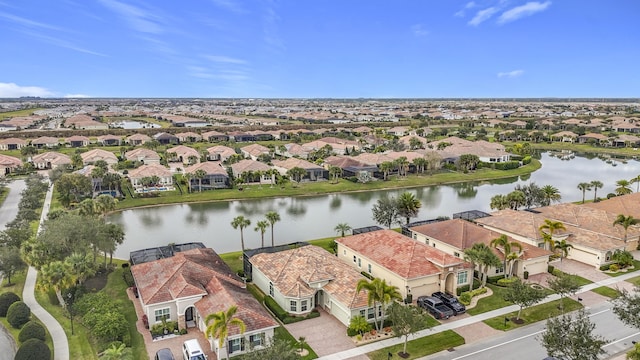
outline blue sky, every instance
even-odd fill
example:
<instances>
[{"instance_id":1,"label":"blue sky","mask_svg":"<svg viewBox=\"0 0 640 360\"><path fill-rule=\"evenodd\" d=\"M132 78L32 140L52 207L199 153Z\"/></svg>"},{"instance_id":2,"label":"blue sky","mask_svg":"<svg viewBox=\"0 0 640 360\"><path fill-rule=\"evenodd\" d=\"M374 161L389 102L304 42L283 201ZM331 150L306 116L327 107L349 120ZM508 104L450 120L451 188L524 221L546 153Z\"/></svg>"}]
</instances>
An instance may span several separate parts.
<instances>
[{"instance_id":1,"label":"blue sky","mask_svg":"<svg viewBox=\"0 0 640 360\"><path fill-rule=\"evenodd\" d=\"M187 0L183 1L167 0L0 0L0 40L4 50L0 62L0 97L31 96L56 97L283 97L302 98L325 97L337 98L546 97L640 97L640 0L563 0L541 1L491 0L462 1L448 0Z\"/></svg>"}]
</instances>

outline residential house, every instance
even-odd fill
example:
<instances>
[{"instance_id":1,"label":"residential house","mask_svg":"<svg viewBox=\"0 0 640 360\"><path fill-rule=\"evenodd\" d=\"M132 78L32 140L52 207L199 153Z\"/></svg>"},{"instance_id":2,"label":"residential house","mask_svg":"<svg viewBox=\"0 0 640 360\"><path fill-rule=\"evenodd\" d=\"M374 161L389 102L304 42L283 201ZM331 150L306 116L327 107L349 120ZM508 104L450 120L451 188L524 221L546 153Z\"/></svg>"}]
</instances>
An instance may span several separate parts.
<instances>
[{"instance_id":1,"label":"residential house","mask_svg":"<svg viewBox=\"0 0 640 360\"><path fill-rule=\"evenodd\" d=\"M153 134L153 139L154 139L163 145L174 145L179 143L179 138L174 135L169 133L163 132L161 132L154 135Z\"/></svg>"},{"instance_id":2,"label":"residential house","mask_svg":"<svg viewBox=\"0 0 640 360\"><path fill-rule=\"evenodd\" d=\"M202 141L203 137L199 134L194 132L181 132L183 133L178 133L174 135L180 140L178 141L182 143L185 142L197 142Z\"/></svg>"},{"instance_id":3,"label":"residential house","mask_svg":"<svg viewBox=\"0 0 640 360\"><path fill-rule=\"evenodd\" d=\"M152 150L144 148L138 148L133 150L129 151L124 154L124 158L129 161L136 163L145 164L160 164L161 159L160 155L156 152Z\"/></svg>"},{"instance_id":4,"label":"residential house","mask_svg":"<svg viewBox=\"0 0 640 360\"><path fill-rule=\"evenodd\" d=\"M154 184L150 184L153 191L154 190L171 190L173 185L173 173L167 168L159 164L146 164L129 171L128 176L132 185L136 190L138 192L144 192L148 186L144 183L144 179L157 177L158 181Z\"/></svg>"},{"instance_id":5,"label":"residential house","mask_svg":"<svg viewBox=\"0 0 640 360\"><path fill-rule=\"evenodd\" d=\"M502 234L462 219L454 219L441 221L410 227L411 237L416 241L438 249L457 258L464 258L464 251L477 243L483 243L489 247L493 239L499 238ZM511 269L511 274L523 278L525 270L531 275L546 273L549 259L551 252L530 243L508 238L509 242L516 243L523 248L519 251L514 245L512 252L518 253L518 259L514 261L512 265L506 269L501 267L489 269L489 276L499 275ZM503 261L505 257L504 249L494 249L494 253Z\"/></svg>"},{"instance_id":6,"label":"residential house","mask_svg":"<svg viewBox=\"0 0 640 360\"><path fill-rule=\"evenodd\" d=\"M122 140L120 136L112 135L107 134L109 135L105 135L99 136L97 138L98 143L104 146L120 146L122 142Z\"/></svg>"},{"instance_id":7,"label":"residential house","mask_svg":"<svg viewBox=\"0 0 640 360\"><path fill-rule=\"evenodd\" d=\"M307 159L310 151L304 149L301 145L293 143L289 143L282 146L284 148L276 149L276 151L279 155L287 157L295 157L303 159Z\"/></svg>"},{"instance_id":8,"label":"residential house","mask_svg":"<svg viewBox=\"0 0 640 360\"><path fill-rule=\"evenodd\" d=\"M401 137L407 135L409 132L409 127L403 126L396 126L398 127L393 127L386 129L386 133L394 136Z\"/></svg>"},{"instance_id":9,"label":"residential house","mask_svg":"<svg viewBox=\"0 0 640 360\"><path fill-rule=\"evenodd\" d=\"M40 170L49 169L54 169L60 166L70 166L72 162L70 157L64 154L56 152L47 152L35 155L31 158L31 162L35 168Z\"/></svg>"},{"instance_id":10,"label":"residential house","mask_svg":"<svg viewBox=\"0 0 640 360\"><path fill-rule=\"evenodd\" d=\"M151 137L148 136L144 134L135 134L126 138L125 142L129 145L134 146L138 146L143 144L149 141L151 141Z\"/></svg>"},{"instance_id":11,"label":"residential house","mask_svg":"<svg viewBox=\"0 0 640 360\"><path fill-rule=\"evenodd\" d=\"M553 141L567 142L571 142L571 143L575 142L578 137L578 135L570 131L560 131L560 132L553 134L550 135L550 139Z\"/></svg>"},{"instance_id":12,"label":"residential house","mask_svg":"<svg viewBox=\"0 0 640 360\"><path fill-rule=\"evenodd\" d=\"M223 133L216 131L210 131L202 133L202 136L205 141L212 142L223 141L227 141L229 140L229 136Z\"/></svg>"},{"instance_id":13,"label":"residential house","mask_svg":"<svg viewBox=\"0 0 640 360\"><path fill-rule=\"evenodd\" d=\"M608 137L602 134L596 133L587 133L589 134L582 135L577 138L578 143L582 144L589 143L600 144L608 142Z\"/></svg>"},{"instance_id":14,"label":"residential house","mask_svg":"<svg viewBox=\"0 0 640 360\"><path fill-rule=\"evenodd\" d=\"M19 150L27 145L27 141L23 139L15 138L7 138L5 139L1 139L0 142L0 150Z\"/></svg>"},{"instance_id":15,"label":"residential house","mask_svg":"<svg viewBox=\"0 0 640 360\"><path fill-rule=\"evenodd\" d=\"M99 122L92 117L88 115L83 114L79 114L70 117L66 119L64 123L65 127L69 128L87 130L104 130L108 129L108 124Z\"/></svg>"},{"instance_id":16,"label":"residential house","mask_svg":"<svg viewBox=\"0 0 640 360\"><path fill-rule=\"evenodd\" d=\"M227 188L229 184L229 177L227 171L220 162L202 162L190 166L185 169L185 174L190 174L189 183L189 187L193 192L195 188L199 191L203 190L212 189ZM198 179L197 174L198 170L202 170L204 177Z\"/></svg>"},{"instance_id":17,"label":"residential house","mask_svg":"<svg viewBox=\"0 0 640 360\"><path fill-rule=\"evenodd\" d=\"M375 309L367 305L367 296L366 291L356 292L358 281L366 279L356 270L322 248L312 245L307 245L274 253L262 253L254 255L249 259L252 266L252 281L261 290L275 300L282 309L295 316L303 316L311 312L316 306L322 308L347 327L352 317L359 315L365 316L369 321L373 321Z\"/></svg>"},{"instance_id":18,"label":"residential house","mask_svg":"<svg viewBox=\"0 0 640 360\"><path fill-rule=\"evenodd\" d=\"M182 145L176 146L165 150L170 162L180 162L184 164L190 165L196 163L200 161L200 153L196 149Z\"/></svg>"},{"instance_id":19,"label":"residential house","mask_svg":"<svg viewBox=\"0 0 640 360\"><path fill-rule=\"evenodd\" d=\"M255 141L255 137L251 134L244 132L238 131L237 131L229 133L230 140L231 139L236 142L248 142Z\"/></svg>"},{"instance_id":20,"label":"residential house","mask_svg":"<svg viewBox=\"0 0 640 360\"><path fill-rule=\"evenodd\" d=\"M278 170L281 175L286 175L288 171L294 168L301 168L307 172L301 180L304 181L304 180L313 181L324 180L328 178L328 172L321 166L310 162L306 160L294 158L289 158L285 160L274 160L272 161L274 169Z\"/></svg>"},{"instance_id":21,"label":"residential house","mask_svg":"<svg viewBox=\"0 0 640 360\"><path fill-rule=\"evenodd\" d=\"M637 147L640 142L640 138L638 136L632 135L622 134L620 135L619 135L610 142L612 142L612 146L617 147Z\"/></svg>"},{"instance_id":22,"label":"residential house","mask_svg":"<svg viewBox=\"0 0 640 360\"><path fill-rule=\"evenodd\" d=\"M373 178L375 173L378 172L378 167L374 165L368 165L348 156L337 155L325 158L324 163L324 168L328 170L332 166L338 167L343 171L342 176L347 177L358 176L362 172L367 172Z\"/></svg>"},{"instance_id":23,"label":"residential house","mask_svg":"<svg viewBox=\"0 0 640 360\"><path fill-rule=\"evenodd\" d=\"M269 155L271 151L270 149L262 145L258 144L250 144L252 145L245 146L240 149L242 154L247 158L247 157L252 159L253 160L258 160L259 157L263 155Z\"/></svg>"},{"instance_id":24,"label":"residential house","mask_svg":"<svg viewBox=\"0 0 640 360\"><path fill-rule=\"evenodd\" d=\"M58 138L52 137L42 136L31 141L31 145L37 148L38 149L55 147L59 145L59 141Z\"/></svg>"},{"instance_id":25,"label":"residential house","mask_svg":"<svg viewBox=\"0 0 640 360\"><path fill-rule=\"evenodd\" d=\"M211 248L187 250L175 253L170 257L134 265L131 270L138 293L140 304L151 326L165 320L178 321L179 328L197 327L202 332L206 331L207 325L204 321L208 315L228 310L232 306L237 306L236 317L244 322L246 328L244 333L240 333L239 328L232 325L229 329L227 342L220 347L218 338L208 337L211 348L219 359L244 353L253 348L264 346L274 337L274 329L280 326L247 290L244 281L234 273Z\"/></svg>"},{"instance_id":26,"label":"residential house","mask_svg":"<svg viewBox=\"0 0 640 360\"><path fill-rule=\"evenodd\" d=\"M90 142L90 138L83 136L75 135L69 137L65 139L65 143L66 143L71 147L83 147L88 146Z\"/></svg>"},{"instance_id":27,"label":"residential house","mask_svg":"<svg viewBox=\"0 0 640 360\"><path fill-rule=\"evenodd\" d=\"M450 137L427 143L427 148L438 152L444 160L451 162L463 155L474 155L478 156L479 160L483 162L493 163L510 161L512 155L506 152L505 147L501 144L482 140L472 141L455 137Z\"/></svg>"},{"instance_id":28,"label":"residential house","mask_svg":"<svg viewBox=\"0 0 640 360\"><path fill-rule=\"evenodd\" d=\"M424 138L417 135L408 135L399 138L399 142L403 144L407 149L424 148L426 147L428 141ZM419 141L418 142L419 146L417 147L412 148L411 139L415 139Z\"/></svg>"},{"instance_id":29,"label":"residential house","mask_svg":"<svg viewBox=\"0 0 640 360\"><path fill-rule=\"evenodd\" d=\"M83 164L87 165L95 163L97 161L102 160L106 162L110 166L118 163L118 158L114 153L101 149L93 149L86 152L80 154L83 161Z\"/></svg>"},{"instance_id":30,"label":"residential house","mask_svg":"<svg viewBox=\"0 0 640 360\"><path fill-rule=\"evenodd\" d=\"M15 157L6 155L0 154L0 177L5 176L11 173L17 168L22 166L23 164L21 160Z\"/></svg>"},{"instance_id":31,"label":"residential house","mask_svg":"<svg viewBox=\"0 0 640 360\"><path fill-rule=\"evenodd\" d=\"M458 257L448 254L441 250L412 239L392 230L378 230L336 239L337 246L337 258L361 272L365 272L374 277L384 279L389 285L396 286L404 299L421 296L428 296L437 291L441 291L455 294L458 287L468 285L472 278L472 271L469 263Z\"/></svg>"},{"instance_id":32,"label":"residential house","mask_svg":"<svg viewBox=\"0 0 640 360\"><path fill-rule=\"evenodd\" d=\"M235 150L229 147L221 145L211 147L207 148L207 160L212 161L220 161L224 162L230 157L236 154Z\"/></svg>"},{"instance_id":33,"label":"residential house","mask_svg":"<svg viewBox=\"0 0 640 360\"><path fill-rule=\"evenodd\" d=\"M271 172L272 168L268 165L264 163L248 159L246 159L230 165L229 166L235 179L242 179L244 183L253 183L257 182L261 184L271 184L275 183L275 175ZM252 176L247 176L247 174L252 174ZM255 174L259 174L259 176L254 176Z\"/></svg>"}]
</instances>

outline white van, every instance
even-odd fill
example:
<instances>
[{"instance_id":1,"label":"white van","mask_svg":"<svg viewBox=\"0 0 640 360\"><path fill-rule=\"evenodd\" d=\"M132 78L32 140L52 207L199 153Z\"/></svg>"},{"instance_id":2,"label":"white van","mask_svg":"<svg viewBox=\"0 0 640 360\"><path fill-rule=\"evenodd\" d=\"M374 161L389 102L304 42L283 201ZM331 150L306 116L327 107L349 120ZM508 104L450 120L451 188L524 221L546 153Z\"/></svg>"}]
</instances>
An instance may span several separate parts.
<instances>
[{"instance_id":1,"label":"white van","mask_svg":"<svg viewBox=\"0 0 640 360\"><path fill-rule=\"evenodd\" d=\"M197 339L193 339L184 341L182 351L183 349L183 360L206 360L207 358L202 349Z\"/></svg>"}]
</instances>

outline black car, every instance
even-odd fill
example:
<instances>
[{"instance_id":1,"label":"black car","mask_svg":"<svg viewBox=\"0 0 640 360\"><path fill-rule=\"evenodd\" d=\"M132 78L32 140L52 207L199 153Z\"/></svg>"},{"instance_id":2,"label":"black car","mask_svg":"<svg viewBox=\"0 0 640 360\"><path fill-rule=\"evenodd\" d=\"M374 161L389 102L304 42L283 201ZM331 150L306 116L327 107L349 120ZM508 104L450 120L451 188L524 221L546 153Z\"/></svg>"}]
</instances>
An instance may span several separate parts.
<instances>
[{"instance_id":1,"label":"black car","mask_svg":"<svg viewBox=\"0 0 640 360\"><path fill-rule=\"evenodd\" d=\"M437 319L447 319L454 315L454 312L439 299L434 297L424 296L420 296L417 300L417 305L428 311L430 313Z\"/></svg>"},{"instance_id":2,"label":"black car","mask_svg":"<svg viewBox=\"0 0 640 360\"><path fill-rule=\"evenodd\" d=\"M466 307L458 301L458 299L453 295L441 292L435 292L431 296L441 300L448 307L453 311L455 315L461 314L466 312Z\"/></svg>"},{"instance_id":3,"label":"black car","mask_svg":"<svg viewBox=\"0 0 640 360\"><path fill-rule=\"evenodd\" d=\"M166 348L164 348L157 351L155 356L155 360L175 360L174 356L170 349Z\"/></svg>"}]
</instances>

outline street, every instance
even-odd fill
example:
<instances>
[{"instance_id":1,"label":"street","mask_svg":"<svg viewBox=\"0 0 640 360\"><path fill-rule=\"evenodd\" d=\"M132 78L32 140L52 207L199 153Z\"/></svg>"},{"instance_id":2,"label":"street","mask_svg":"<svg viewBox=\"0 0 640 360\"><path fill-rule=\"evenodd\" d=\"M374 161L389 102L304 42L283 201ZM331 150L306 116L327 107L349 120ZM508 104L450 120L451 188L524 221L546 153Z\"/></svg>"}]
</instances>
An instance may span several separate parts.
<instances>
[{"instance_id":1,"label":"street","mask_svg":"<svg viewBox=\"0 0 640 360\"><path fill-rule=\"evenodd\" d=\"M4 229L5 225L10 222L16 217L18 210L18 205L20 201L21 197L21 193L26 187L25 181L22 179L18 179L10 182L7 186L10 190L8 195L4 202L0 208L0 229Z\"/></svg>"}]
</instances>

